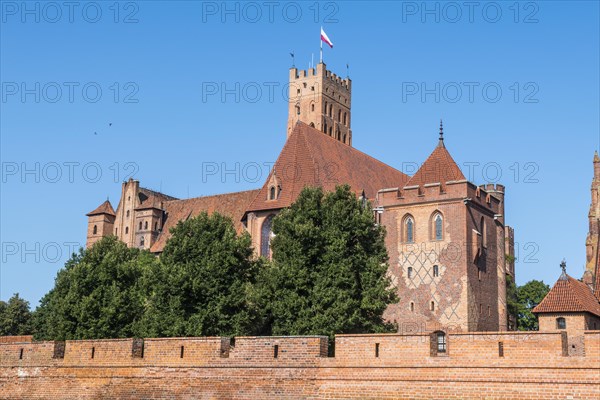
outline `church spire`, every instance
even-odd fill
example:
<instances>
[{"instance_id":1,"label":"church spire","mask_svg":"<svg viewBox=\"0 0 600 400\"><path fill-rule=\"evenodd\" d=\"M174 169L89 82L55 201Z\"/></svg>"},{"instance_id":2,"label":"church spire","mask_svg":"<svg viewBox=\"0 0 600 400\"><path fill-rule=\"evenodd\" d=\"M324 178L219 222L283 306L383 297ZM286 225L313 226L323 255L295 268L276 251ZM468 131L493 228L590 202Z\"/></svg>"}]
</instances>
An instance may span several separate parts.
<instances>
[{"instance_id":1,"label":"church spire","mask_svg":"<svg viewBox=\"0 0 600 400\"><path fill-rule=\"evenodd\" d=\"M444 143L443 132L443 123L441 118L440 120L439 137L439 142L438 146L441 147L445 147Z\"/></svg>"}]
</instances>

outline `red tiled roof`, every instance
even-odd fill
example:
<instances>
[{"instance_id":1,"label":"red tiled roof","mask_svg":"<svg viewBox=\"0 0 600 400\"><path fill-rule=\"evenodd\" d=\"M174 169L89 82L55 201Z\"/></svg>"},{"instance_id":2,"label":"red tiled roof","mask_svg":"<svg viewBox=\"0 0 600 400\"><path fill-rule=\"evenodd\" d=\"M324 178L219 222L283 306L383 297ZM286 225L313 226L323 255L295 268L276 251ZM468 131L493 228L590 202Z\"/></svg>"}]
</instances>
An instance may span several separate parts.
<instances>
[{"instance_id":1,"label":"red tiled roof","mask_svg":"<svg viewBox=\"0 0 600 400\"><path fill-rule=\"evenodd\" d=\"M600 316L600 304L593 294L589 287L585 284L565 274L563 274L543 300L531 311L534 313L549 313L572 312L587 312L595 315Z\"/></svg>"},{"instance_id":2,"label":"red tiled roof","mask_svg":"<svg viewBox=\"0 0 600 400\"><path fill-rule=\"evenodd\" d=\"M440 183L443 185L450 181L460 181L466 179L458 166L441 140L439 144L413 177L409 181L405 186L420 186L433 183Z\"/></svg>"},{"instance_id":3,"label":"red tiled roof","mask_svg":"<svg viewBox=\"0 0 600 400\"><path fill-rule=\"evenodd\" d=\"M161 204L167 201L178 200L177 198L167 195L163 193L140 187L139 190L138 195L140 199L140 205L134 209L139 210L149 208L161 208Z\"/></svg>"},{"instance_id":4,"label":"red tiled roof","mask_svg":"<svg viewBox=\"0 0 600 400\"><path fill-rule=\"evenodd\" d=\"M94 210L87 214L85 215L90 216L104 214L115 216L116 214L111 204L108 200L106 200L99 206Z\"/></svg>"},{"instance_id":5,"label":"red tiled roof","mask_svg":"<svg viewBox=\"0 0 600 400\"><path fill-rule=\"evenodd\" d=\"M403 173L323 133L318 130L299 121L286 142L268 178L247 211L253 211L282 208L290 206L295 200L303 188L308 186L315 187L321 187L327 191L333 191L337 185L349 184L358 196L364 191L367 198L374 198L380 189L404 186L409 177ZM273 180L273 173L281 189L279 197L275 200L268 200L269 183Z\"/></svg>"},{"instance_id":6,"label":"red tiled roof","mask_svg":"<svg viewBox=\"0 0 600 400\"><path fill-rule=\"evenodd\" d=\"M232 218L236 229L239 234L244 229L241 220L249 204L256 196L258 190L246 191L187 199L183 200L175 200L164 202L163 207L166 216L162 231L157 240L152 246L150 251L156 253L162 251L168 239L171 235L170 230L180 221L184 221L199 214L204 211L210 214L217 212Z\"/></svg>"}]
</instances>

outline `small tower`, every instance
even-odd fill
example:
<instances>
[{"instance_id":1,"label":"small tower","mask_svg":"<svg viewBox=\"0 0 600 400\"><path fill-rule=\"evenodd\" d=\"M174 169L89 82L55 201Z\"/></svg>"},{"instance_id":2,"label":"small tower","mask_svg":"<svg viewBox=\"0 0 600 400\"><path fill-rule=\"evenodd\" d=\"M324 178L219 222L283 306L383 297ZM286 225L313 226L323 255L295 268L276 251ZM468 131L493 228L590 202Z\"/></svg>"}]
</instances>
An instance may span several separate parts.
<instances>
[{"instance_id":1,"label":"small tower","mask_svg":"<svg viewBox=\"0 0 600 400\"><path fill-rule=\"evenodd\" d=\"M301 121L346 144L352 145L351 118L351 81L349 77L344 79L327 70L325 63L319 63L316 69L300 70L294 67L290 69L289 86L287 137L289 137L296 123Z\"/></svg>"},{"instance_id":2,"label":"small tower","mask_svg":"<svg viewBox=\"0 0 600 400\"><path fill-rule=\"evenodd\" d=\"M116 215L112 206L108 199L94 210L86 215L88 216L88 224L86 246L88 248L101 239L101 238L112 234Z\"/></svg>"}]
</instances>

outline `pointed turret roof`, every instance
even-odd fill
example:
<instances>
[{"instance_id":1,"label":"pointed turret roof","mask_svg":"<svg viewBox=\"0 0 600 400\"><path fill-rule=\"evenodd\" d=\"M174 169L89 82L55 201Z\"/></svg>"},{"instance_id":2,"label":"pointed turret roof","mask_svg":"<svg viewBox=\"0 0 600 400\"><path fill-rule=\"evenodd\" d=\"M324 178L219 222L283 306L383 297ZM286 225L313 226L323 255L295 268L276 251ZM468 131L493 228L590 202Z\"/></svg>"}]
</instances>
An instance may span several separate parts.
<instances>
[{"instance_id":1,"label":"pointed turret roof","mask_svg":"<svg viewBox=\"0 0 600 400\"><path fill-rule=\"evenodd\" d=\"M85 216L89 216L105 214L113 216L116 216L115 212L111 204L108 199L105 201L99 206L94 210L87 214Z\"/></svg>"},{"instance_id":2,"label":"pointed turret roof","mask_svg":"<svg viewBox=\"0 0 600 400\"><path fill-rule=\"evenodd\" d=\"M408 182L405 186L421 186L426 184L439 183L443 185L450 181L456 181L467 180L446 148L444 142L442 122L440 120L440 135L438 145L417 172Z\"/></svg>"},{"instance_id":3,"label":"pointed turret roof","mask_svg":"<svg viewBox=\"0 0 600 400\"><path fill-rule=\"evenodd\" d=\"M563 272L553 287L541 302L531 311L534 313L550 313L573 312L586 312L600 317L600 303L587 285L569 276L563 267Z\"/></svg>"},{"instance_id":4,"label":"pointed turret roof","mask_svg":"<svg viewBox=\"0 0 600 400\"><path fill-rule=\"evenodd\" d=\"M403 187L410 178L400 171L350 146L345 144L302 122L298 122L285 144L268 178L247 211L253 211L284 208L290 206L305 187L321 187L327 191L333 191L337 185L349 184L358 197L364 192L367 198L374 198L381 188ZM275 180L281 190L278 197L269 201L268 190Z\"/></svg>"}]
</instances>

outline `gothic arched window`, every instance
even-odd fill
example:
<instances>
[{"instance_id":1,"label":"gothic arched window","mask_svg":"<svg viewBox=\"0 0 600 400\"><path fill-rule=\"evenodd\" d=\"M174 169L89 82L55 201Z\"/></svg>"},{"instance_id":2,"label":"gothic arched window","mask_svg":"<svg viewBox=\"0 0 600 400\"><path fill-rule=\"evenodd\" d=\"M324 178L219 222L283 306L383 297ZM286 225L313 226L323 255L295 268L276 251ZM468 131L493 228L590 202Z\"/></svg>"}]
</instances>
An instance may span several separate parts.
<instances>
[{"instance_id":1,"label":"gothic arched window","mask_svg":"<svg viewBox=\"0 0 600 400\"><path fill-rule=\"evenodd\" d=\"M275 186L271 186L269 192L269 200L275 200L276 198L276 190Z\"/></svg>"},{"instance_id":2,"label":"gothic arched window","mask_svg":"<svg viewBox=\"0 0 600 400\"><path fill-rule=\"evenodd\" d=\"M126 217L129 217L130 216L130 212L128 209L126 212Z\"/></svg>"},{"instance_id":3,"label":"gothic arched window","mask_svg":"<svg viewBox=\"0 0 600 400\"><path fill-rule=\"evenodd\" d=\"M343 124L347 126L347 114L348 113L344 112L343 120Z\"/></svg>"},{"instance_id":4,"label":"gothic arched window","mask_svg":"<svg viewBox=\"0 0 600 400\"><path fill-rule=\"evenodd\" d=\"M143 247L145 243L145 240L143 235L140 240L140 246Z\"/></svg>"},{"instance_id":5,"label":"gothic arched window","mask_svg":"<svg viewBox=\"0 0 600 400\"><path fill-rule=\"evenodd\" d=\"M264 221L261 228L261 250L260 255L267 258L270 258L270 242L272 235L272 222L274 215L269 215Z\"/></svg>"},{"instance_id":6,"label":"gothic arched window","mask_svg":"<svg viewBox=\"0 0 600 400\"><path fill-rule=\"evenodd\" d=\"M142 221L140 221L139 224L139 230L142 230Z\"/></svg>"},{"instance_id":7,"label":"gothic arched window","mask_svg":"<svg viewBox=\"0 0 600 400\"><path fill-rule=\"evenodd\" d=\"M487 229L485 221L483 216L481 217L480 228L480 232L482 236L481 240L482 246L482 247L487 248Z\"/></svg>"},{"instance_id":8,"label":"gothic arched window","mask_svg":"<svg viewBox=\"0 0 600 400\"><path fill-rule=\"evenodd\" d=\"M341 122L341 117L342 113L341 115L341 110L338 110L338 122Z\"/></svg>"},{"instance_id":9,"label":"gothic arched window","mask_svg":"<svg viewBox=\"0 0 600 400\"><path fill-rule=\"evenodd\" d=\"M146 231L148 228L148 221L145 221L144 228Z\"/></svg>"},{"instance_id":10,"label":"gothic arched window","mask_svg":"<svg viewBox=\"0 0 600 400\"><path fill-rule=\"evenodd\" d=\"M404 242L409 243L413 243L415 235L414 234L414 220L412 216L408 216L404 218L403 234Z\"/></svg>"},{"instance_id":11,"label":"gothic arched window","mask_svg":"<svg viewBox=\"0 0 600 400\"><path fill-rule=\"evenodd\" d=\"M93 234L96 235L97 233L97 225L94 225L93 230Z\"/></svg>"},{"instance_id":12,"label":"gothic arched window","mask_svg":"<svg viewBox=\"0 0 600 400\"><path fill-rule=\"evenodd\" d=\"M443 218L441 214L439 213L435 213L433 219L433 235L432 235L434 240L442 240L443 238Z\"/></svg>"},{"instance_id":13,"label":"gothic arched window","mask_svg":"<svg viewBox=\"0 0 600 400\"><path fill-rule=\"evenodd\" d=\"M333 115L333 106L331 103L329 106L329 116L332 117Z\"/></svg>"}]
</instances>

